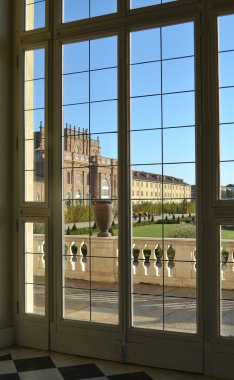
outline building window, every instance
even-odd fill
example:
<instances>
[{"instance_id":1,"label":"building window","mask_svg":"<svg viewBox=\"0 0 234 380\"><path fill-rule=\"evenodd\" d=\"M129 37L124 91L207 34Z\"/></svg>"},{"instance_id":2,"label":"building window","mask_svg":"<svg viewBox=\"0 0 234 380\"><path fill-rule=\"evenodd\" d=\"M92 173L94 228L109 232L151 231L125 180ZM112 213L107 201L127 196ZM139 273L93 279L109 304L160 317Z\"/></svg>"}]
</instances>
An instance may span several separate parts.
<instances>
[{"instance_id":1,"label":"building window","mask_svg":"<svg viewBox=\"0 0 234 380\"><path fill-rule=\"evenodd\" d=\"M71 184L71 175L69 171L67 173L67 184Z\"/></svg>"},{"instance_id":2,"label":"building window","mask_svg":"<svg viewBox=\"0 0 234 380\"><path fill-rule=\"evenodd\" d=\"M110 187L108 182L106 179L102 181L101 192L101 198L104 199L109 199L110 197Z\"/></svg>"},{"instance_id":3,"label":"building window","mask_svg":"<svg viewBox=\"0 0 234 380\"><path fill-rule=\"evenodd\" d=\"M79 189L77 189L76 192L76 203L77 205L81 205L82 201L81 197L81 193Z\"/></svg>"},{"instance_id":4,"label":"building window","mask_svg":"<svg viewBox=\"0 0 234 380\"><path fill-rule=\"evenodd\" d=\"M66 202L65 203L67 207L70 207L71 205L71 193L69 192L67 192L66 198Z\"/></svg>"}]
</instances>

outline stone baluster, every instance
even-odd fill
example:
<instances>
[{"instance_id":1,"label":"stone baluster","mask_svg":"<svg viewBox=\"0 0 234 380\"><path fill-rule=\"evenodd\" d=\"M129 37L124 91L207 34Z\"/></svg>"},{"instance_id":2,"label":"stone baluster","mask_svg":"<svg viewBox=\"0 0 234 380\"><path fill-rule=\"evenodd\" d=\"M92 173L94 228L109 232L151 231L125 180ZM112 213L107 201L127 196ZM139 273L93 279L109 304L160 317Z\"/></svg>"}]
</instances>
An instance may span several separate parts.
<instances>
[{"instance_id":1,"label":"stone baluster","mask_svg":"<svg viewBox=\"0 0 234 380\"><path fill-rule=\"evenodd\" d=\"M231 256L230 260L232 264L231 267L232 272L234 272L234 253L232 250L231 255Z\"/></svg>"},{"instance_id":2,"label":"stone baluster","mask_svg":"<svg viewBox=\"0 0 234 380\"><path fill-rule=\"evenodd\" d=\"M158 243L155 247L154 253L155 255L155 264L154 264L156 275L157 277L161 277L162 273L163 257L163 251L159 244Z\"/></svg>"},{"instance_id":3,"label":"stone baluster","mask_svg":"<svg viewBox=\"0 0 234 380\"><path fill-rule=\"evenodd\" d=\"M71 257L71 268L73 272L76 269L77 257L78 248L75 242L73 241L70 247Z\"/></svg>"},{"instance_id":4,"label":"stone baluster","mask_svg":"<svg viewBox=\"0 0 234 380\"><path fill-rule=\"evenodd\" d=\"M45 249L45 241L43 241L40 247L41 256L41 260L39 261L41 261L40 265L41 263L40 267L42 266L43 269L45 269L45 252L46 254Z\"/></svg>"},{"instance_id":5,"label":"stone baluster","mask_svg":"<svg viewBox=\"0 0 234 380\"><path fill-rule=\"evenodd\" d=\"M172 273L173 269L175 266L174 260L175 256L175 251L172 246L171 244L170 244L167 249L167 256L168 260L167 267L168 277L172 277Z\"/></svg>"},{"instance_id":6,"label":"stone baluster","mask_svg":"<svg viewBox=\"0 0 234 380\"><path fill-rule=\"evenodd\" d=\"M80 246L80 250L79 250L81 257L80 261L81 267L82 272L85 272L86 268L87 261L87 257L88 251L87 244L83 241Z\"/></svg>"},{"instance_id":7,"label":"stone baluster","mask_svg":"<svg viewBox=\"0 0 234 380\"><path fill-rule=\"evenodd\" d=\"M132 254L133 262L132 260L133 271L133 275L136 275L137 273L137 269L139 265L139 261L140 249L134 242L132 249Z\"/></svg>"},{"instance_id":8,"label":"stone baluster","mask_svg":"<svg viewBox=\"0 0 234 380\"><path fill-rule=\"evenodd\" d=\"M139 276L143 276L145 275L144 258L143 252L144 246L143 242L141 242L139 243L141 244L137 243L140 250L139 258L138 262L139 260L139 265L136 270L136 274Z\"/></svg>"},{"instance_id":9,"label":"stone baluster","mask_svg":"<svg viewBox=\"0 0 234 380\"><path fill-rule=\"evenodd\" d=\"M117 247L116 252L116 267L118 273L118 255L119 251Z\"/></svg>"},{"instance_id":10,"label":"stone baluster","mask_svg":"<svg viewBox=\"0 0 234 380\"><path fill-rule=\"evenodd\" d=\"M145 245L142 252L143 254L143 260L144 258L143 264L144 268L145 276L148 276L149 272L150 262L151 253L152 251L150 247L146 244Z\"/></svg>"},{"instance_id":11,"label":"stone baluster","mask_svg":"<svg viewBox=\"0 0 234 380\"><path fill-rule=\"evenodd\" d=\"M197 261L196 248L191 252L191 259L193 263L192 264L192 273L196 274L197 265ZM192 277L194 277L193 275Z\"/></svg>"},{"instance_id":12,"label":"stone baluster","mask_svg":"<svg viewBox=\"0 0 234 380\"><path fill-rule=\"evenodd\" d=\"M67 244L64 244L64 248L63 257L64 262L67 262L67 256L68 248Z\"/></svg>"},{"instance_id":13,"label":"stone baluster","mask_svg":"<svg viewBox=\"0 0 234 380\"><path fill-rule=\"evenodd\" d=\"M64 243L63 260L64 270L66 271L71 269L71 265L70 260L71 260L70 247L65 243Z\"/></svg>"},{"instance_id":14,"label":"stone baluster","mask_svg":"<svg viewBox=\"0 0 234 380\"><path fill-rule=\"evenodd\" d=\"M227 265L229 254L228 250L227 252L222 246L221 249L221 259L220 257L221 265L220 263L221 267L221 280L226 280Z\"/></svg>"}]
</instances>

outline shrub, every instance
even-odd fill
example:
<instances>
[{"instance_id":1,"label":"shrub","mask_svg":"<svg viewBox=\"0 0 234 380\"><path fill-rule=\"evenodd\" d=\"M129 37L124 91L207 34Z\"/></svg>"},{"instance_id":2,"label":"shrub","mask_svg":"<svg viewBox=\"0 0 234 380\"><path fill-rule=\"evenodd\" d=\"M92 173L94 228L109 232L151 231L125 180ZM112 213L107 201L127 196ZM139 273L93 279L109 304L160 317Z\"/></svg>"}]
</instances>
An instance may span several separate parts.
<instances>
[{"instance_id":1,"label":"shrub","mask_svg":"<svg viewBox=\"0 0 234 380\"><path fill-rule=\"evenodd\" d=\"M45 232L44 224L42 223L34 223L33 226L33 233L36 234L44 234Z\"/></svg>"},{"instance_id":2,"label":"shrub","mask_svg":"<svg viewBox=\"0 0 234 380\"><path fill-rule=\"evenodd\" d=\"M77 231L77 228L75 222L72 227L72 231Z\"/></svg>"},{"instance_id":3,"label":"shrub","mask_svg":"<svg viewBox=\"0 0 234 380\"><path fill-rule=\"evenodd\" d=\"M66 209L65 214L65 223L73 223L91 220L95 219L94 218L93 207L90 205L72 205Z\"/></svg>"},{"instance_id":4,"label":"shrub","mask_svg":"<svg viewBox=\"0 0 234 380\"><path fill-rule=\"evenodd\" d=\"M192 224L180 224L172 231L170 231L170 236L173 238L195 238L196 236L196 229L194 225Z\"/></svg>"},{"instance_id":5,"label":"shrub","mask_svg":"<svg viewBox=\"0 0 234 380\"><path fill-rule=\"evenodd\" d=\"M180 220L176 219L178 220L172 219L166 219L164 220L160 219L155 223L158 224L179 224L180 222Z\"/></svg>"},{"instance_id":6,"label":"shrub","mask_svg":"<svg viewBox=\"0 0 234 380\"><path fill-rule=\"evenodd\" d=\"M115 236L114 232L112 227L110 227L109 232L111 235L111 236Z\"/></svg>"}]
</instances>

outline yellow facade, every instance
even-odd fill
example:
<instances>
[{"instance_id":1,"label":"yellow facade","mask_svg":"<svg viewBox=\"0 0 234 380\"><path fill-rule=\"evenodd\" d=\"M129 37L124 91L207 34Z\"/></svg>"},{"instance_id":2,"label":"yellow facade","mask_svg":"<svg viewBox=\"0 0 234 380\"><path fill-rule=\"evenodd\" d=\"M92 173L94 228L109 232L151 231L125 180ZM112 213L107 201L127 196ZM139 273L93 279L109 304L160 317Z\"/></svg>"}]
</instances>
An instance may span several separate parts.
<instances>
[{"instance_id":1,"label":"yellow facade","mask_svg":"<svg viewBox=\"0 0 234 380\"><path fill-rule=\"evenodd\" d=\"M156 203L162 202L162 200L167 203L181 203L185 199L190 202L191 198L191 185L187 184L181 179L169 176L162 176L157 174L142 172L133 172L132 187L132 194L133 204L141 203L147 201L151 202Z\"/></svg>"}]
</instances>

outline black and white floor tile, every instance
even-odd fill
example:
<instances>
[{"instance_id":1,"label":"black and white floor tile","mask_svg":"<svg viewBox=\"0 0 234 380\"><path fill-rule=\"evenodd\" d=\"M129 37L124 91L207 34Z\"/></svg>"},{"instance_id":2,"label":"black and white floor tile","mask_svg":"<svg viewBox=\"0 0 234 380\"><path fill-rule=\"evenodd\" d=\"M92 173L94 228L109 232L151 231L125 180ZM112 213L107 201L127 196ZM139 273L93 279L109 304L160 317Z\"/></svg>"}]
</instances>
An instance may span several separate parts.
<instances>
[{"instance_id":1,"label":"black and white floor tile","mask_svg":"<svg viewBox=\"0 0 234 380\"><path fill-rule=\"evenodd\" d=\"M133 365L129 365L101 360L79 357L51 352L46 352L24 348L11 348L7 350L0 350L0 380L77 380L81 379L92 380L204 380L210 380L213 378L204 377L200 375L196 375L150 368Z\"/></svg>"},{"instance_id":2,"label":"black and white floor tile","mask_svg":"<svg viewBox=\"0 0 234 380\"><path fill-rule=\"evenodd\" d=\"M51 355L28 357L17 359L17 355L13 353L0 355L0 380L6 379L13 380L19 379L26 380L64 380L76 380L80 379L95 380L105 380L109 379L118 380L139 380L152 380L152 378L143 371L139 371L127 373L108 375L94 363L90 362L90 363L71 365L68 360L67 365L59 366Z\"/></svg>"}]
</instances>

